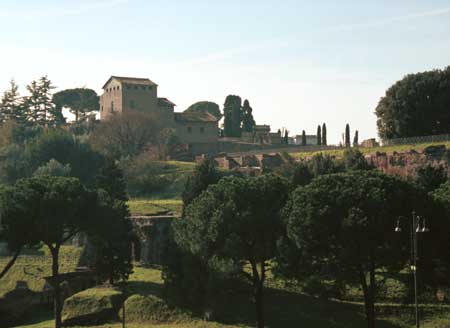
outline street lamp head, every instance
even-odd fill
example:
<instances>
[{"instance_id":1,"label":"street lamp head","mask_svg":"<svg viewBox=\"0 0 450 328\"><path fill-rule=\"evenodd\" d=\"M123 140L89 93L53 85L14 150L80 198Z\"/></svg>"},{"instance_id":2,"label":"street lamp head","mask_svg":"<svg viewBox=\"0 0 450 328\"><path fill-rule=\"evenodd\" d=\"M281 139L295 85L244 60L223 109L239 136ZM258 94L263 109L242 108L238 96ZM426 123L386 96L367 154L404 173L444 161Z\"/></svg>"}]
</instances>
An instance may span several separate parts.
<instances>
[{"instance_id":1,"label":"street lamp head","mask_svg":"<svg viewBox=\"0 0 450 328\"><path fill-rule=\"evenodd\" d=\"M423 223L422 232L430 232L430 229L426 226L426 222L424 218L423 220Z\"/></svg>"},{"instance_id":2,"label":"street lamp head","mask_svg":"<svg viewBox=\"0 0 450 328\"><path fill-rule=\"evenodd\" d=\"M402 232L402 228L400 226L400 221L398 218L397 223L397 224L394 230L396 232Z\"/></svg>"}]
</instances>

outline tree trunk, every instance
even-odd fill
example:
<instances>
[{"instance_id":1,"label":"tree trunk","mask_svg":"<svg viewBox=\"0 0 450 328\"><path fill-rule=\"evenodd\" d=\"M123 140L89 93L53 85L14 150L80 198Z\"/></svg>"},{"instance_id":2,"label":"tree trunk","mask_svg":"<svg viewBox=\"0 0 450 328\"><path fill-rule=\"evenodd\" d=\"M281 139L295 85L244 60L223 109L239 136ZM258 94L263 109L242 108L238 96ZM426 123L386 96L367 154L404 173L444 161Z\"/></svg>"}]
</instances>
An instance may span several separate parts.
<instances>
[{"instance_id":1,"label":"tree trunk","mask_svg":"<svg viewBox=\"0 0 450 328\"><path fill-rule=\"evenodd\" d=\"M257 328L264 328L265 323L264 322L264 305L263 290L265 275L265 264L263 261L261 264L261 274L258 273L257 264L251 261L252 270L253 274L253 284L255 301L256 309L256 324Z\"/></svg>"},{"instance_id":2,"label":"tree trunk","mask_svg":"<svg viewBox=\"0 0 450 328\"><path fill-rule=\"evenodd\" d=\"M9 261L1 272L0 275L0 279L4 277L9 270L14 264L21 252L22 248L21 246L14 254L10 261Z\"/></svg>"},{"instance_id":3,"label":"tree trunk","mask_svg":"<svg viewBox=\"0 0 450 328\"><path fill-rule=\"evenodd\" d=\"M54 292L54 306L55 324L55 328L60 328L62 324L61 322L62 304L61 290L60 286L59 267L59 250L60 246L58 245L55 246L49 245L48 246L51 252L52 258L52 277Z\"/></svg>"},{"instance_id":4,"label":"tree trunk","mask_svg":"<svg viewBox=\"0 0 450 328\"><path fill-rule=\"evenodd\" d=\"M360 270L359 272L360 282L363 290L364 298L365 309L368 328L374 328L375 326L375 318L373 290L372 276L372 274L374 278L374 273L370 272L370 278L371 282L368 286L366 279L364 271Z\"/></svg>"}]
</instances>

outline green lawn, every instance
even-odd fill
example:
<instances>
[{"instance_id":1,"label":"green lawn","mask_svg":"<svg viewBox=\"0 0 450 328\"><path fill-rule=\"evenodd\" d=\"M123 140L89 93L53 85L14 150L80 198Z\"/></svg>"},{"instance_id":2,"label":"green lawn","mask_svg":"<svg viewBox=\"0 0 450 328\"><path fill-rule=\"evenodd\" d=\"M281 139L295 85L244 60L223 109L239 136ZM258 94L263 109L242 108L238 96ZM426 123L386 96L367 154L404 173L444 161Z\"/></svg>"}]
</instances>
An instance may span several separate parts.
<instances>
[{"instance_id":1,"label":"green lawn","mask_svg":"<svg viewBox=\"0 0 450 328\"><path fill-rule=\"evenodd\" d=\"M48 247L43 247L36 251L31 251L24 255L19 256L15 264L0 281L0 296L9 291L14 289L17 281L26 281L30 289L34 291L40 291L44 288L45 281L43 277L51 275L51 257L47 248ZM62 246L60 256L60 272L66 272L74 270L77 266L82 251L81 248L70 246ZM6 256L0 256L0 268L4 267L10 258Z\"/></svg>"},{"instance_id":2,"label":"green lawn","mask_svg":"<svg viewBox=\"0 0 450 328\"><path fill-rule=\"evenodd\" d=\"M362 303L335 301L315 298L290 291L280 287L281 284L268 282L271 287L266 289L266 326L273 328L298 327L317 328L358 328L366 326ZM216 321L204 321L200 318L191 316L186 312L176 311L176 316L165 322L155 324L139 321L127 322L127 327L154 328L179 328L183 327L190 328L197 327L202 328L243 327L247 328L254 327L254 307L248 298L241 296L227 302L226 317ZM140 295L144 296L153 295L160 298L162 291L161 271L157 268L150 268L136 267L135 272L131 275L127 291L127 295ZM400 307L394 314L378 316L377 328L414 328L413 313L413 308ZM437 306L431 306L421 310L423 321L422 328L450 328L450 307L441 308ZM51 316L36 318L35 323L21 327L34 328L49 328L54 326ZM119 321L94 327L101 328L121 328Z\"/></svg>"},{"instance_id":3,"label":"green lawn","mask_svg":"<svg viewBox=\"0 0 450 328\"><path fill-rule=\"evenodd\" d=\"M360 147L359 150L364 154L374 154L377 152L383 152L387 153L398 152L404 152L408 151L412 149L419 151L429 146L436 145L445 145L448 149L450 146L450 142L437 142L433 143L412 144L406 145L397 145L381 147L366 148ZM327 154L331 156L341 157L345 149L334 149L332 150L326 150L314 152L305 152L291 153L290 155L295 158L299 159L308 158L316 154L320 153Z\"/></svg>"},{"instance_id":4,"label":"green lawn","mask_svg":"<svg viewBox=\"0 0 450 328\"><path fill-rule=\"evenodd\" d=\"M129 207L132 214L153 215L164 212L169 211L176 215L180 215L182 207L182 199L149 199L133 198L128 203Z\"/></svg>"}]
</instances>

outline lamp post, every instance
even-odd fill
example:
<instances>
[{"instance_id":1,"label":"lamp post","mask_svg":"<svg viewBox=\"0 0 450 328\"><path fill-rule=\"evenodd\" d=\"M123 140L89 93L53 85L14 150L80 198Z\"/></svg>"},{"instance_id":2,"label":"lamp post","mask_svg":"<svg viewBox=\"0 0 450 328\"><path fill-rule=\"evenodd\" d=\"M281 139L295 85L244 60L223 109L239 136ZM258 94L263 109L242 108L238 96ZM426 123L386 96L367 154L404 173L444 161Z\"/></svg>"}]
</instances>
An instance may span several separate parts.
<instances>
[{"instance_id":1,"label":"lamp post","mask_svg":"<svg viewBox=\"0 0 450 328\"><path fill-rule=\"evenodd\" d=\"M430 231L426 224L425 219L420 217L416 215L415 211L413 211L410 229L411 235L410 234L411 240L411 264L410 268L413 273L414 279L414 284L415 306L415 315L416 327L419 328L420 326L419 320L418 299L417 273L417 268L418 246L418 242L417 233L424 233ZM406 218L401 216L397 221L395 232L402 232L402 229L400 225L400 218ZM420 224L422 220L422 225Z\"/></svg>"}]
</instances>

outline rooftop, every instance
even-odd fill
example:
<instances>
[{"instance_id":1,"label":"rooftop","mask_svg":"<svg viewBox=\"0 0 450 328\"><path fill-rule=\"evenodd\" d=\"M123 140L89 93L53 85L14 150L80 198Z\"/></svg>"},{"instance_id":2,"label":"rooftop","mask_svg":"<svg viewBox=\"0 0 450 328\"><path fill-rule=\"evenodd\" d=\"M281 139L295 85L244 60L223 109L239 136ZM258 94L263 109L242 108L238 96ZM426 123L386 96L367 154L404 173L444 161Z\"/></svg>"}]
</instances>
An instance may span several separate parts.
<instances>
[{"instance_id":1,"label":"rooftop","mask_svg":"<svg viewBox=\"0 0 450 328\"><path fill-rule=\"evenodd\" d=\"M158 100L158 105L161 106L176 106L176 104L175 104L166 98L162 97L159 97Z\"/></svg>"},{"instance_id":2,"label":"rooftop","mask_svg":"<svg viewBox=\"0 0 450 328\"><path fill-rule=\"evenodd\" d=\"M116 76L111 76L106 82L103 86L102 88L105 88L108 83L113 79L115 79L122 83L129 84L148 85L153 86L157 86L157 84L147 78L125 77L117 76Z\"/></svg>"}]
</instances>

